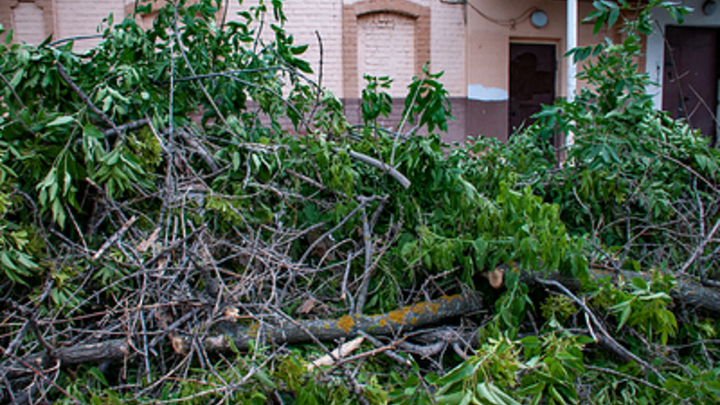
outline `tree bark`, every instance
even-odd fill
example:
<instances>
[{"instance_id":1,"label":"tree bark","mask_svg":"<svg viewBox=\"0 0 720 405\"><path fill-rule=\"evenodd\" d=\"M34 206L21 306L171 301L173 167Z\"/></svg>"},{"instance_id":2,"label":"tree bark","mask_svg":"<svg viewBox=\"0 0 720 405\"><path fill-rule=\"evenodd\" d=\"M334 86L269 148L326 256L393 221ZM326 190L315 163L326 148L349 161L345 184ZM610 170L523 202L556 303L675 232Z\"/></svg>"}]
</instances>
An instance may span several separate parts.
<instances>
[{"instance_id":1,"label":"tree bark","mask_svg":"<svg viewBox=\"0 0 720 405\"><path fill-rule=\"evenodd\" d=\"M208 351L228 351L233 344L238 350L248 350L250 340L262 340L273 345L309 343L313 341L311 335L321 342L331 342L344 338L352 338L363 332L377 336L397 335L420 327L437 324L452 318L470 314L483 309L483 302L479 294L470 292L465 294L443 297L437 300L403 307L385 314L373 315L354 314L331 320L293 320L289 318L267 323L253 323L248 326L228 321L221 322L217 331L204 339L203 344ZM35 367L43 368L57 358L63 364L72 364L123 359L130 354L130 344L125 338L62 348L52 353L37 354L26 357L22 360ZM687 278L680 278L676 287L670 292L673 299L684 305L703 310L716 317L720 317L720 291ZM651 274L625 271L619 274L602 270L592 270L591 281L609 277L615 279L621 277L628 280L639 276L648 282L651 278ZM19 362L8 360L0 368L8 378L15 378L33 372ZM576 278L551 271L543 279L557 281L571 290L580 291L580 283ZM176 353L185 353L190 346L190 337L170 337ZM525 272L523 278L526 282L534 282L535 277L544 277L541 273Z\"/></svg>"},{"instance_id":2,"label":"tree bark","mask_svg":"<svg viewBox=\"0 0 720 405\"><path fill-rule=\"evenodd\" d=\"M482 309L482 301L478 293L467 293L466 294L443 297L435 301L426 302L404 307L381 315L346 315L338 319L328 320L281 320L273 323L253 324L246 326L234 322L222 321L217 332L202 340L207 351L226 351L231 349L231 342L238 350L248 350L250 340L263 339L273 345L309 343L313 341L312 336L323 342L331 342L343 338L357 336L361 331L373 335L394 335L420 327L440 323L448 319L472 313ZM26 357L24 361L38 369L42 369L58 360L63 364L72 364L123 359L130 354L130 343L124 339L115 339L92 344L77 345L60 349L52 353L38 354ZM9 379L32 373L32 370L16 361L8 361L0 367L0 373L4 373ZM184 354L190 346L190 337L170 337L173 348L177 353Z\"/></svg>"},{"instance_id":3,"label":"tree bark","mask_svg":"<svg viewBox=\"0 0 720 405\"><path fill-rule=\"evenodd\" d=\"M480 295L476 293L466 293L466 294L443 297L435 301L419 303L414 305L403 307L385 314L373 315L353 314L330 320L306 320L296 321L284 320L271 324L240 326L236 324L230 327L226 324L224 334L206 338L204 342L206 349L212 351L230 349L230 339L238 350L247 350L248 342L253 339L265 339L274 345L309 343L313 341L312 336L323 342L332 342L342 338L356 337L361 331L376 336L385 336L398 334L424 326L436 324L448 319L472 313L483 309ZM180 344L175 344L176 351L184 352L189 345L187 338Z\"/></svg>"},{"instance_id":4,"label":"tree bark","mask_svg":"<svg viewBox=\"0 0 720 405\"><path fill-rule=\"evenodd\" d=\"M704 311L716 318L720 318L720 290L711 287L705 286L689 277L683 276L677 278L677 285L670 291L670 295L677 303ZM639 277L648 282L652 280L652 275L644 272L624 271L618 273L611 271L596 269L590 270L590 280L595 281L606 278L617 280L621 278L628 281L634 278ZM544 279L557 281L574 291L580 291L580 281L571 276L561 274L557 272L550 272ZM542 277L541 273L530 273L530 277Z\"/></svg>"}]
</instances>

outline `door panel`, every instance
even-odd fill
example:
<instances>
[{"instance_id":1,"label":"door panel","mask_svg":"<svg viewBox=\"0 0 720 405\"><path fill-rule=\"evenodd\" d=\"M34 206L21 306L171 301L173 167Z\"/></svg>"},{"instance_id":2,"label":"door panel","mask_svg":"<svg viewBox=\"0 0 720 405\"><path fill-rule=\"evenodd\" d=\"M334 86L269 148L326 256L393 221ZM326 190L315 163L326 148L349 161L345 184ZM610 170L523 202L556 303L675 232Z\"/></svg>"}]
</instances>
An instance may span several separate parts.
<instances>
[{"instance_id":1,"label":"door panel","mask_svg":"<svg viewBox=\"0 0 720 405\"><path fill-rule=\"evenodd\" d=\"M663 83L663 109L671 113L674 118L686 118L692 127L700 130L705 136L716 137L716 128L714 117L717 106L718 70L717 60L718 56L718 30L711 28L677 27L669 26L666 31L667 43L665 54L665 71Z\"/></svg>"},{"instance_id":2,"label":"door panel","mask_svg":"<svg viewBox=\"0 0 720 405\"><path fill-rule=\"evenodd\" d=\"M555 98L556 80L556 46L549 44L536 44L510 43L510 86L509 109L509 130L511 135L515 129L524 124L526 126L534 122L530 117L541 110L541 104L552 104Z\"/></svg>"}]
</instances>

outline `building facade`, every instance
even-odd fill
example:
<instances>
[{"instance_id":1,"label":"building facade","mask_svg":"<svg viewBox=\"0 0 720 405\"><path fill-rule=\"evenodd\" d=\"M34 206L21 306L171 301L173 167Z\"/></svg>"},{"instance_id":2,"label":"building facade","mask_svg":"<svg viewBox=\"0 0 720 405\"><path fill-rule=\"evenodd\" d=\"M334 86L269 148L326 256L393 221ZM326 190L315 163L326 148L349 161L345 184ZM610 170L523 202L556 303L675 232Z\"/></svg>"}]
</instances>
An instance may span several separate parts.
<instances>
[{"instance_id":1,"label":"building facade","mask_svg":"<svg viewBox=\"0 0 720 405\"><path fill-rule=\"evenodd\" d=\"M449 91L455 120L450 123L446 141L464 141L469 136L490 136L505 141L515 128L527 123L529 118L540 106L568 94L568 66L562 56L568 48L568 22L574 20L577 25L572 41L582 46L599 42L606 36L616 41L621 39L621 33L604 31L596 37L592 37L592 25L579 23L592 9L591 1L558 0L286 0L284 8L288 17L287 30L296 37L296 42L310 45L305 57L317 72L320 67L320 39L323 51L323 84L345 103L349 121L360 122L359 97L364 84L363 75L390 76L395 79L390 91L395 101L394 113L384 124L391 127L399 122L407 86L414 76L421 76L424 63L429 62L431 72L444 72L441 80ZM54 39L95 34L103 18L113 12L116 20L132 11L134 0L0 0L0 21L5 27L15 29L15 41L38 43L51 34ZM687 113L691 108L686 101L680 108L670 104L678 96L665 93L666 56L661 33L648 39L648 58L641 62L662 86L651 90L657 92L658 105ZM717 31L719 13L706 15L696 14L687 20L689 24ZM713 61L714 83L709 110L717 109L717 63ZM231 19L249 4L229 1L227 18ZM568 1L577 4L577 18L568 18ZM96 38L76 42L76 48L87 48L97 42ZM676 30L665 16L658 14L664 30ZM689 5L701 7L708 0L686 0ZM716 34L702 34L713 38L714 50L719 46ZM138 16L140 23L148 23L151 16Z\"/></svg>"}]
</instances>

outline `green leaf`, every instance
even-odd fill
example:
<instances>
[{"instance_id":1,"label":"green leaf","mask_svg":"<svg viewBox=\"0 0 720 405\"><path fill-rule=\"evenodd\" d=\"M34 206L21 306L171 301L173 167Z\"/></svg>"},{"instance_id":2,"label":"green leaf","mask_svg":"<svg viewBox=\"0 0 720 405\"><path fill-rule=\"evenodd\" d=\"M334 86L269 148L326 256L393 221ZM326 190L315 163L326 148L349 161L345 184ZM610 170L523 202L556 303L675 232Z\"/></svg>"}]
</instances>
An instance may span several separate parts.
<instances>
[{"instance_id":1,"label":"green leaf","mask_svg":"<svg viewBox=\"0 0 720 405\"><path fill-rule=\"evenodd\" d=\"M556 390L554 386L553 387L552 385L548 387L549 394L550 393L552 398L558 403L563 405L567 404L564 397Z\"/></svg>"},{"instance_id":2,"label":"green leaf","mask_svg":"<svg viewBox=\"0 0 720 405\"><path fill-rule=\"evenodd\" d=\"M442 395L436 398L437 403L440 404L455 405L459 404L463 401L467 394L461 391L453 393L452 394Z\"/></svg>"},{"instance_id":3,"label":"green leaf","mask_svg":"<svg viewBox=\"0 0 720 405\"><path fill-rule=\"evenodd\" d=\"M9 257L8 252L0 252L0 261L6 267L6 271L8 269L15 271L19 270Z\"/></svg>"},{"instance_id":4,"label":"green leaf","mask_svg":"<svg viewBox=\"0 0 720 405\"><path fill-rule=\"evenodd\" d=\"M620 12L619 8L615 7L610 11L607 23L608 24L608 28L612 28L613 24L614 25L618 18L620 14Z\"/></svg>"},{"instance_id":5,"label":"green leaf","mask_svg":"<svg viewBox=\"0 0 720 405\"><path fill-rule=\"evenodd\" d=\"M645 280L640 277L636 277L631 280L632 285L641 290L649 290L649 287Z\"/></svg>"},{"instance_id":6,"label":"green leaf","mask_svg":"<svg viewBox=\"0 0 720 405\"><path fill-rule=\"evenodd\" d=\"M625 325L629 318L632 312L632 308L627 301L627 305L625 305L621 313L621 315L617 329L618 331Z\"/></svg>"},{"instance_id":7,"label":"green leaf","mask_svg":"<svg viewBox=\"0 0 720 405\"><path fill-rule=\"evenodd\" d=\"M466 379L470 376L475 372L475 366L469 361L465 361L460 365L444 376L439 379L438 384L443 385L449 386L449 385Z\"/></svg>"},{"instance_id":8,"label":"green leaf","mask_svg":"<svg viewBox=\"0 0 720 405\"><path fill-rule=\"evenodd\" d=\"M91 124L89 123L84 126L83 130L83 134L88 137L90 137L96 139L103 139L104 135L96 128Z\"/></svg>"},{"instance_id":9,"label":"green leaf","mask_svg":"<svg viewBox=\"0 0 720 405\"><path fill-rule=\"evenodd\" d=\"M14 89L16 88L23 78L25 71L26 70L21 68L17 70L17 71L13 76L13 77L10 82L10 87Z\"/></svg>"},{"instance_id":10,"label":"green leaf","mask_svg":"<svg viewBox=\"0 0 720 405\"><path fill-rule=\"evenodd\" d=\"M261 369L256 369L255 373L253 374L253 378L257 379L264 387L272 389L275 389L277 386L270 378L266 372L265 372Z\"/></svg>"},{"instance_id":11,"label":"green leaf","mask_svg":"<svg viewBox=\"0 0 720 405\"><path fill-rule=\"evenodd\" d=\"M489 389L490 391L498 401L497 403L507 404L512 405L522 405L511 397L509 395L494 384L489 382Z\"/></svg>"},{"instance_id":12,"label":"green leaf","mask_svg":"<svg viewBox=\"0 0 720 405\"><path fill-rule=\"evenodd\" d=\"M304 53L308 48L308 44L304 44L306 45L296 46L294 46L289 48L290 52L294 55L299 55Z\"/></svg>"},{"instance_id":13,"label":"green leaf","mask_svg":"<svg viewBox=\"0 0 720 405\"><path fill-rule=\"evenodd\" d=\"M69 124L69 123L73 123L75 121L74 117L70 116L61 116L48 123L47 126L51 127Z\"/></svg>"},{"instance_id":14,"label":"green leaf","mask_svg":"<svg viewBox=\"0 0 720 405\"><path fill-rule=\"evenodd\" d=\"M540 339L538 337L534 336L528 336L520 340L521 344L525 347L531 348L535 348L540 347L541 343Z\"/></svg>"},{"instance_id":15,"label":"green leaf","mask_svg":"<svg viewBox=\"0 0 720 405\"><path fill-rule=\"evenodd\" d=\"M595 21L593 31L593 35L596 35L601 29L606 20L607 16L607 14L603 14Z\"/></svg>"},{"instance_id":16,"label":"green leaf","mask_svg":"<svg viewBox=\"0 0 720 405\"><path fill-rule=\"evenodd\" d=\"M107 387L109 384L103 373L96 367L91 367L88 371L89 374L95 377L95 379L101 383L102 385Z\"/></svg>"},{"instance_id":17,"label":"green leaf","mask_svg":"<svg viewBox=\"0 0 720 405\"><path fill-rule=\"evenodd\" d=\"M30 257L23 253L19 253L17 256L17 260L20 264L29 269L38 269L39 267L36 263L31 260Z\"/></svg>"}]
</instances>

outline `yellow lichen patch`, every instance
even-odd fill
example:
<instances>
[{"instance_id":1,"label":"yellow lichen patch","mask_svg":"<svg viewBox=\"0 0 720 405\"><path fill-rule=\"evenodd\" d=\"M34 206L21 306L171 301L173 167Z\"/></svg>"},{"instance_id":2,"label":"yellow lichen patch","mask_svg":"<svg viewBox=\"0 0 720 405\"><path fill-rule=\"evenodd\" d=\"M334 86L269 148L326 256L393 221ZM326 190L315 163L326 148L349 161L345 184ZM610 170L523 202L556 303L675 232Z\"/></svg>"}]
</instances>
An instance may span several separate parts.
<instances>
[{"instance_id":1,"label":"yellow lichen patch","mask_svg":"<svg viewBox=\"0 0 720 405\"><path fill-rule=\"evenodd\" d=\"M403 323L406 315L410 310L410 308L408 307L403 307L403 308L393 311L391 311L388 315L388 319L392 322L400 324Z\"/></svg>"},{"instance_id":2,"label":"yellow lichen patch","mask_svg":"<svg viewBox=\"0 0 720 405\"><path fill-rule=\"evenodd\" d=\"M246 332L246 335L251 338L255 338L257 337L259 325L256 323L252 323L248 328Z\"/></svg>"},{"instance_id":3,"label":"yellow lichen patch","mask_svg":"<svg viewBox=\"0 0 720 405\"><path fill-rule=\"evenodd\" d=\"M387 321L384 316L378 320L378 325L381 327L385 327L387 325Z\"/></svg>"},{"instance_id":4,"label":"yellow lichen patch","mask_svg":"<svg viewBox=\"0 0 720 405\"><path fill-rule=\"evenodd\" d=\"M328 328L329 330L329 325L326 321L323 326L323 328L327 330Z\"/></svg>"},{"instance_id":5,"label":"yellow lichen patch","mask_svg":"<svg viewBox=\"0 0 720 405\"><path fill-rule=\"evenodd\" d=\"M417 317L412 317L411 322L411 324L413 324L417 323L417 319L418 321Z\"/></svg>"},{"instance_id":6,"label":"yellow lichen patch","mask_svg":"<svg viewBox=\"0 0 720 405\"><path fill-rule=\"evenodd\" d=\"M448 296L444 296L439 299L445 301L448 303L449 303L456 299L460 298L460 296L456 294L457 295Z\"/></svg>"},{"instance_id":7,"label":"yellow lichen patch","mask_svg":"<svg viewBox=\"0 0 720 405\"><path fill-rule=\"evenodd\" d=\"M426 302L417 304L412 307L412 312L418 315L422 315L427 312L431 312L437 314L440 304L436 302Z\"/></svg>"},{"instance_id":8,"label":"yellow lichen patch","mask_svg":"<svg viewBox=\"0 0 720 405\"><path fill-rule=\"evenodd\" d=\"M342 317L337 321L337 326L341 329L346 333L350 333L349 332L355 324L355 321L352 316L346 315Z\"/></svg>"}]
</instances>

